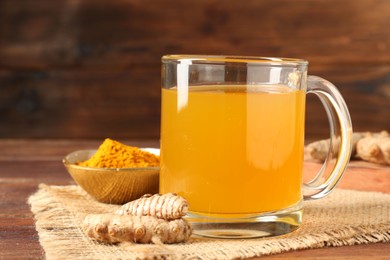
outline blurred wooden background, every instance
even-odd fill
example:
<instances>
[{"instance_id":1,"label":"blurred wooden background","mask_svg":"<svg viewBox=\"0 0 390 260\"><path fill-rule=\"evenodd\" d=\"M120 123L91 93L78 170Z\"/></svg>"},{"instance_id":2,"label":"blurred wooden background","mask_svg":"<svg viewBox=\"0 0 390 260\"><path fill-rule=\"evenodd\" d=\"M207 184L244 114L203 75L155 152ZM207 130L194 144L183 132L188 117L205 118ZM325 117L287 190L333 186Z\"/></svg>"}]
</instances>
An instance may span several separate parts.
<instances>
[{"instance_id":1,"label":"blurred wooden background","mask_svg":"<svg viewBox=\"0 0 390 260\"><path fill-rule=\"evenodd\" d=\"M303 58L310 61L309 73L331 80L344 96L349 107L356 131L390 129L390 0L263 0L229 1L204 0L190 1L164 0L0 0L0 138L99 138L110 137L118 139L145 138L158 138L160 118L160 57L164 54L214 54L268 56ZM309 95L307 107L307 138L326 137L328 132L327 119L319 101Z\"/></svg>"}]
</instances>

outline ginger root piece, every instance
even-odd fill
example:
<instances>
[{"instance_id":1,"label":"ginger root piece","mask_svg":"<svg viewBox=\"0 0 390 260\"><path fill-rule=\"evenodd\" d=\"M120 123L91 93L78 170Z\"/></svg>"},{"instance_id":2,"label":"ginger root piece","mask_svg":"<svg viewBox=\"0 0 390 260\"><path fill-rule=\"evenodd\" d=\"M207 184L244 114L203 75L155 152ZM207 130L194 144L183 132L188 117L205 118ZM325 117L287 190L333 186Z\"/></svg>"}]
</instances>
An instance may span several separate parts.
<instances>
[{"instance_id":1,"label":"ginger root piece","mask_svg":"<svg viewBox=\"0 0 390 260\"><path fill-rule=\"evenodd\" d=\"M327 157L330 146L330 139L325 139L323 140L316 141L312 143L311 143L306 146L306 151L310 156L311 158L322 161L323 163ZM354 158L356 155L356 148L358 141L368 135L368 133L356 132L358 133L353 133L352 142L352 149L351 158ZM335 141L336 147L339 146L340 139L338 137ZM335 155L336 156L337 156L339 151L335 150L333 151Z\"/></svg>"},{"instance_id":2,"label":"ginger root piece","mask_svg":"<svg viewBox=\"0 0 390 260\"><path fill-rule=\"evenodd\" d=\"M84 220L83 229L87 236L103 243L113 244L123 242L150 243L178 243L187 241L192 233L192 227L186 220L181 217L187 213L188 207L188 202L183 198L172 193L168 193L163 195L157 194L153 195L147 194L138 199L124 205L114 213L107 214L87 215Z\"/></svg>"},{"instance_id":3,"label":"ginger root piece","mask_svg":"<svg viewBox=\"0 0 390 260\"><path fill-rule=\"evenodd\" d=\"M352 144L352 148L351 159L360 159L371 162L375 163L384 164L390 164L390 137L388 131L382 131L378 133L366 132L359 132L353 133ZM329 149L330 144L329 139L325 139L311 143L305 147L306 152L310 155L311 158L322 161L326 159ZM340 140L336 138L335 142L340 142ZM337 155L339 151L332 151Z\"/></svg>"},{"instance_id":4,"label":"ginger root piece","mask_svg":"<svg viewBox=\"0 0 390 260\"><path fill-rule=\"evenodd\" d=\"M162 194L164 195L157 194L153 195L149 194L144 195L139 199L129 202L125 204L114 213L117 214L122 215L143 216L152 216L163 219L167 220L171 220L180 218L186 214L188 210L188 202L182 197L172 193Z\"/></svg>"},{"instance_id":5,"label":"ginger root piece","mask_svg":"<svg viewBox=\"0 0 390 260\"><path fill-rule=\"evenodd\" d=\"M390 165L390 136L387 131L383 131L378 134L374 135L370 134L360 140L357 144L357 156L363 160L374 163Z\"/></svg>"},{"instance_id":6,"label":"ginger root piece","mask_svg":"<svg viewBox=\"0 0 390 260\"><path fill-rule=\"evenodd\" d=\"M170 221L149 216L134 216L110 214L92 214L85 217L82 228L87 235L88 236L100 242L111 244L122 242L151 243L168 243L166 244L185 242L191 236L192 228L190 224L184 219L176 219Z\"/></svg>"}]
</instances>

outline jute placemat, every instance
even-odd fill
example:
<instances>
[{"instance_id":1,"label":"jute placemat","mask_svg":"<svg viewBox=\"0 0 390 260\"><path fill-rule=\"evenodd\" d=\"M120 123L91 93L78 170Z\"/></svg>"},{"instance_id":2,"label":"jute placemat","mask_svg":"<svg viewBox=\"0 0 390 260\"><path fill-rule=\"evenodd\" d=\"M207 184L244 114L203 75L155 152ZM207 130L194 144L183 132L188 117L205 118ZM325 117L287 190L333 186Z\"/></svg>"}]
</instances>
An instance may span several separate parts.
<instances>
[{"instance_id":1,"label":"jute placemat","mask_svg":"<svg viewBox=\"0 0 390 260\"><path fill-rule=\"evenodd\" d=\"M171 259L237 259L279 253L293 250L331 246L339 246L390 241L390 194L371 192L362 192L336 189L332 194L322 200L305 202L304 209L304 223L299 230L288 235L274 238L231 240L226 240L191 238L189 242L183 244L167 245L155 245L151 244L143 245L127 243L118 245L106 245L95 242L86 237L81 229L82 220L84 215L90 213L103 213L115 209L119 206L100 203L94 200L79 187L74 185L66 186L49 186L41 183L38 191L30 197L28 201L36 219L36 228L39 234L39 240L46 253L46 259Z\"/></svg>"}]
</instances>

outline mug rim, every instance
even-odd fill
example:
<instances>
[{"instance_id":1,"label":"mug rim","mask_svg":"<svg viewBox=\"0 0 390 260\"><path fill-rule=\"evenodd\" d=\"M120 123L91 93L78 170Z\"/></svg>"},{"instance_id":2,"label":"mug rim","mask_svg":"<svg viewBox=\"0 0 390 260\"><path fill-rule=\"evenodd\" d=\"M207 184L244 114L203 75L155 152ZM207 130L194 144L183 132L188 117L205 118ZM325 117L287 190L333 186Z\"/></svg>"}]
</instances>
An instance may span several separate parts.
<instances>
[{"instance_id":1,"label":"mug rim","mask_svg":"<svg viewBox=\"0 0 390 260\"><path fill-rule=\"evenodd\" d=\"M307 65L309 61L302 59L293 58L275 57L251 56L229 55L205 55L183 54L170 54L162 56L162 62L180 62L178 63L187 62L202 63L202 62L206 63L210 62L223 63L229 62L244 63L269 64L276 65L274 64L285 65Z\"/></svg>"}]
</instances>

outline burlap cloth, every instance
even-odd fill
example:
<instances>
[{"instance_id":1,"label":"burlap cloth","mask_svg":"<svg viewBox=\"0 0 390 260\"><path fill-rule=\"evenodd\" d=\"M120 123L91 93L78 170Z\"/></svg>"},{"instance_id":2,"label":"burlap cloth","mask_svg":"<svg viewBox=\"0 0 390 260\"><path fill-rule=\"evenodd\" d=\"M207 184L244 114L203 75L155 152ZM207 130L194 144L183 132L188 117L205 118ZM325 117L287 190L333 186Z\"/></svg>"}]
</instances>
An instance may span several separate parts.
<instances>
[{"instance_id":1,"label":"burlap cloth","mask_svg":"<svg viewBox=\"0 0 390 260\"><path fill-rule=\"evenodd\" d=\"M152 244L142 245L129 243L117 245L104 245L93 241L84 235L81 229L82 217L87 213L103 213L115 209L119 206L99 203L93 199L78 186L50 186L41 184L38 191L30 197L28 201L36 219L36 228L39 234L39 240L46 253L46 259L141 259L145 258L160 259L231 259L244 258L279 253L293 250L331 246L339 246L390 241L390 194L371 192L362 192L336 189L332 194L322 200L305 202L303 226L297 231L285 236L272 238L254 239L226 240L191 238L189 242L183 244L167 245L156 245Z\"/></svg>"}]
</instances>

